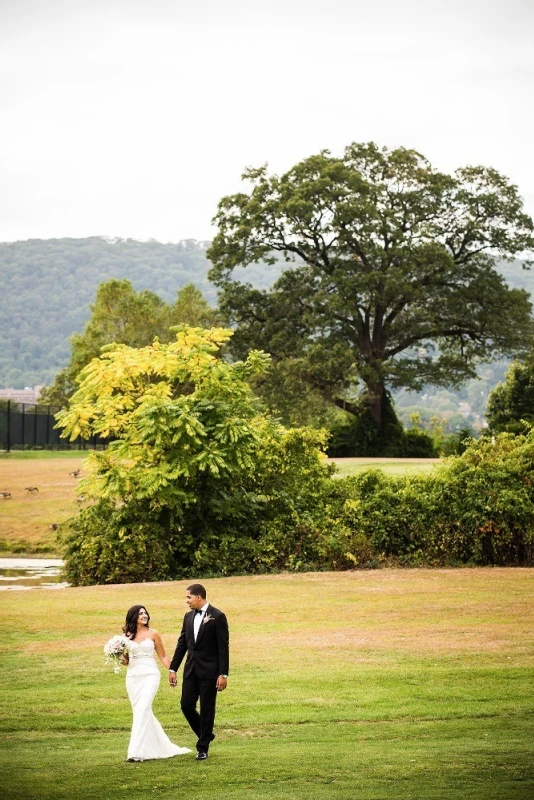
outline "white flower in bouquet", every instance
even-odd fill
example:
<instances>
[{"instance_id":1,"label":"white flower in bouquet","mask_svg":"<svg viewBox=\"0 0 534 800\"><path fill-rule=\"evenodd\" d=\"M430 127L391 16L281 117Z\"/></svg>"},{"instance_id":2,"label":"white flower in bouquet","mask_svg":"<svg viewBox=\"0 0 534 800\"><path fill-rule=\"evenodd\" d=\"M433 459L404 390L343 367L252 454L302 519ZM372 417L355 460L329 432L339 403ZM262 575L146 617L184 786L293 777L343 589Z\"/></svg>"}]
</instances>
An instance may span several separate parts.
<instances>
[{"instance_id":1,"label":"white flower in bouquet","mask_svg":"<svg viewBox=\"0 0 534 800\"><path fill-rule=\"evenodd\" d=\"M115 635L104 645L104 653L106 657L106 663L112 663L114 666L114 672L116 673L120 672L120 667L124 656L129 655L131 642L128 638L122 635Z\"/></svg>"}]
</instances>

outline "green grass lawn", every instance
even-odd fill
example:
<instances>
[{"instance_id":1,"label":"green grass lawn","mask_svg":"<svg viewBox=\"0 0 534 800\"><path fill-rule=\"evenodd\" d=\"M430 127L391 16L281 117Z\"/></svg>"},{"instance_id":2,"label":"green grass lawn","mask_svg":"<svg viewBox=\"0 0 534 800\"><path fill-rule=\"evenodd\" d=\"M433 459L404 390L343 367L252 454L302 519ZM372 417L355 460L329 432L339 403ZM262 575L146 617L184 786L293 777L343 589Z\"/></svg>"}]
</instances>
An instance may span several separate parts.
<instances>
[{"instance_id":1,"label":"green grass lawn","mask_svg":"<svg viewBox=\"0 0 534 800\"><path fill-rule=\"evenodd\" d=\"M90 449L84 450L73 449L61 451L53 450L13 450L9 452L0 452L0 459L5 460L17 460L54 459L85 458Z\"/></svg>"},{"instance_id":2,"label":"green grass lawn","mask_svg":"<svg viewBox=\"0 0 534 800\"><path fill-rule=\"evenodd\" d=\"M131 719L123 677L103 664L102 645L120 629L126 608L135 603L146 604L169 652L173 648L183 615L185 582L3 593L7 624L2 647L3 797L42 800L85 798L104 800L114 797L225 800L232 798L407 800L527 800L534 797L534 733L532 687L534 569L488 569L397 570L244 577L207 581L210 601L227 612L231 631L231 670L228 690L220 696L216 723L217 737L207 763L196 763L193 754L164 761L130 764L125 762ZM179 711L179 693L166 687L165 672L154 710L174 742L192 747L195 741Z\"/></svg>"},{"instance_id":3,"label":"green grass lawn","mask_svg":"<svg viewBox=\"0 0 534 800\"><path fill-rule=\"evenodd\" d=\"M379 469L389 475L414 475L428 473L437 465L443 462L439 459L418 459L368 458L363 457L359 458L351 458L329 459L336 464L339 476L344 477L350 475L354 475L369 469Z\"/></svg>"}]
</instances>

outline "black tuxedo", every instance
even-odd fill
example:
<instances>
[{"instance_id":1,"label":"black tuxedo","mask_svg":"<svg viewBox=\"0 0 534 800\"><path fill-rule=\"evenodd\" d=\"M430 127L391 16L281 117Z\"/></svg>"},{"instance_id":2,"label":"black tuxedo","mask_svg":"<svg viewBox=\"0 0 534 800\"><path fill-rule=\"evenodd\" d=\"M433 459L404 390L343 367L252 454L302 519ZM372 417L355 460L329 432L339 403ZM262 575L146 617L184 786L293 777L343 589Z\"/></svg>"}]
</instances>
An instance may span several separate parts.
<instances>
[{"instance_id":1,"label":"black tuxedo","mask_svg":"<svg viewBox=\"0 0 534 800\"><path fill-rule=\"evenodd\" d=\"M171 664L170 669L176 673L187 651L186 662L184 668L184 678L190 677L194 670L199 679L217 679L218 675L229 674L229 637L227 620L225 614L209 604L208 608L200 627L196 643L194 637L194 627L195 611L192 610L185 614L182 629Z\"/></svg>"},{"instance_id":2,"label":"black tuxedo","mask_svg":"<svg viewBox=\"0 0 534 800\"><path fill-rule=\"evenodd\" d=\"M229 671L229 636L227 620L225 614L209 604L199 628L196 643L194 636L195 610L190 610L184 617L183 625L171 663L170 670L176 673L187 652L183 675L181 706L184 715L198 738L196 749L207 752L213 736L213 729L217 691L216 682L219 675L227 675ZM200 698L200 715L196 710L196 704Z\"/></svg>"}]
</instances>

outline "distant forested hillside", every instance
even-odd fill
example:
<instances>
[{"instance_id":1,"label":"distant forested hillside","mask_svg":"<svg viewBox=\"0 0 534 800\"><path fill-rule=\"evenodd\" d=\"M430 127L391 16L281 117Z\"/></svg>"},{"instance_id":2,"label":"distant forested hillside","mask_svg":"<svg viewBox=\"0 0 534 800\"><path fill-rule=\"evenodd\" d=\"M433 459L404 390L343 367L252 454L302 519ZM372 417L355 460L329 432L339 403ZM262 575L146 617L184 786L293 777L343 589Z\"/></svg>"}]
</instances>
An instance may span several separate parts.
<instances>
[{"instance_id":1,"label":"distant forested hillside","mask_svg":"<svg viewBox=\"0 0 534 800\"><path fill-rule=\"evenodd\" d=\"M68 363L70 352L69 336L76 331L82 331L90 313L89 305L94 299L98 285L111 278L128 278L137 290L150 289L166 301L172 301L180 287L187 283L194 283L214 306L216 299L215 289L207 280L209 265L205 253L208 243L188 240L175 244L163 244L155 241L115 240L92 237L83 239L69 239L33 240L0 244L0 267L2 278L2 301L0 305L0 387L10 386L19 388L51 382L55 374ZM502 271L510 285L525 288L534 296L534 272L522 270L519 261L509 265L502 265ZM279 267L249 267L240 277L258 287L268 286L279 272Z\"/></svg>"},{"instance_id":2,"label":"distant forested hillside","mask_svg":"<svg viewBox=\"0 0 534 800\"><path fill-rule=\"evenodd\" d=\"M208 262L205 256L206 243L186 241L175 244L164 244L154 241L114 240L93 237L84 239L33 240L0 244L0 263L3 301L0 305L0 386L22 387L51 382L56 372L68 362L70 353L69 335L82 330L90 313L89 305L94 299L98 285L111 278L128 278L137 290L150 289L167 301L174 299L179 288L190 281L198 286L213 304L216 299L215 290L207 281Z\"/></svg>"}]
</instances>

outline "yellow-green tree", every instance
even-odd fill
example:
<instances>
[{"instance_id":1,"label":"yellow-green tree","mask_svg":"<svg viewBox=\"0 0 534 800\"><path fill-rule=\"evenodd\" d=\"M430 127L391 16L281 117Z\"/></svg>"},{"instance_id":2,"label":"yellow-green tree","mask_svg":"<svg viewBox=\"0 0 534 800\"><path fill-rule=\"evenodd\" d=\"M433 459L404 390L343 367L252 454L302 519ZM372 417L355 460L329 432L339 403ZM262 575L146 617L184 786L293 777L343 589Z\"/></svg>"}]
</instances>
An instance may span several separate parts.
<instances>
[{"instance_id":1,"label":"yellow-green tree","mask_svg":"<svg viewBox=\"0 0 534 800\"><path fill-rule=\"evenodd\" d=\"M321 482L329 481L330 471L317 447L325 442L322 434L306 429L287 431L262 411L249 386L251 376L266 371L270 358L260 351L251 352L244 361L230 364L218 354L233 332L220 328L204 329L185 326L177 330L175 342L135 348L124 345L109 345L81 371L79 387L66 410L57 415L67 437L100 435L112 440L107 450L89 455L88 475L80 488L92 504L70 521L65 539L67 574L74 583L120 582L178 577L200 567L205 572L227 573L288 565L296 550L290 539L313 514L314 507L322 501Z\"/></svg>"},{"instance_id":2,"label":"yellow-green tree","mask_svg":"<svg viewBox=\"0 0 534 800\"><path fill-rule=\"evenodd\" d=\"M82 369L94 358L100 355L102 347L112 343L129 345L136 348L150 345L156 336L162 342L171 342L174 338L172 326L183 324L208 328L219 323L220 314L210 307L199 289L192 284L185 285L178 292L174 303L167 304L156 294L148 290L136 291L129 280L112 279L101 284L98 288L90 317L83 332L74 334L71 338L71 356L69 364L55 376L54 382L41 393L41 402L65 406L77 387L77 378Z\"/></svg>"}]
</instances>

